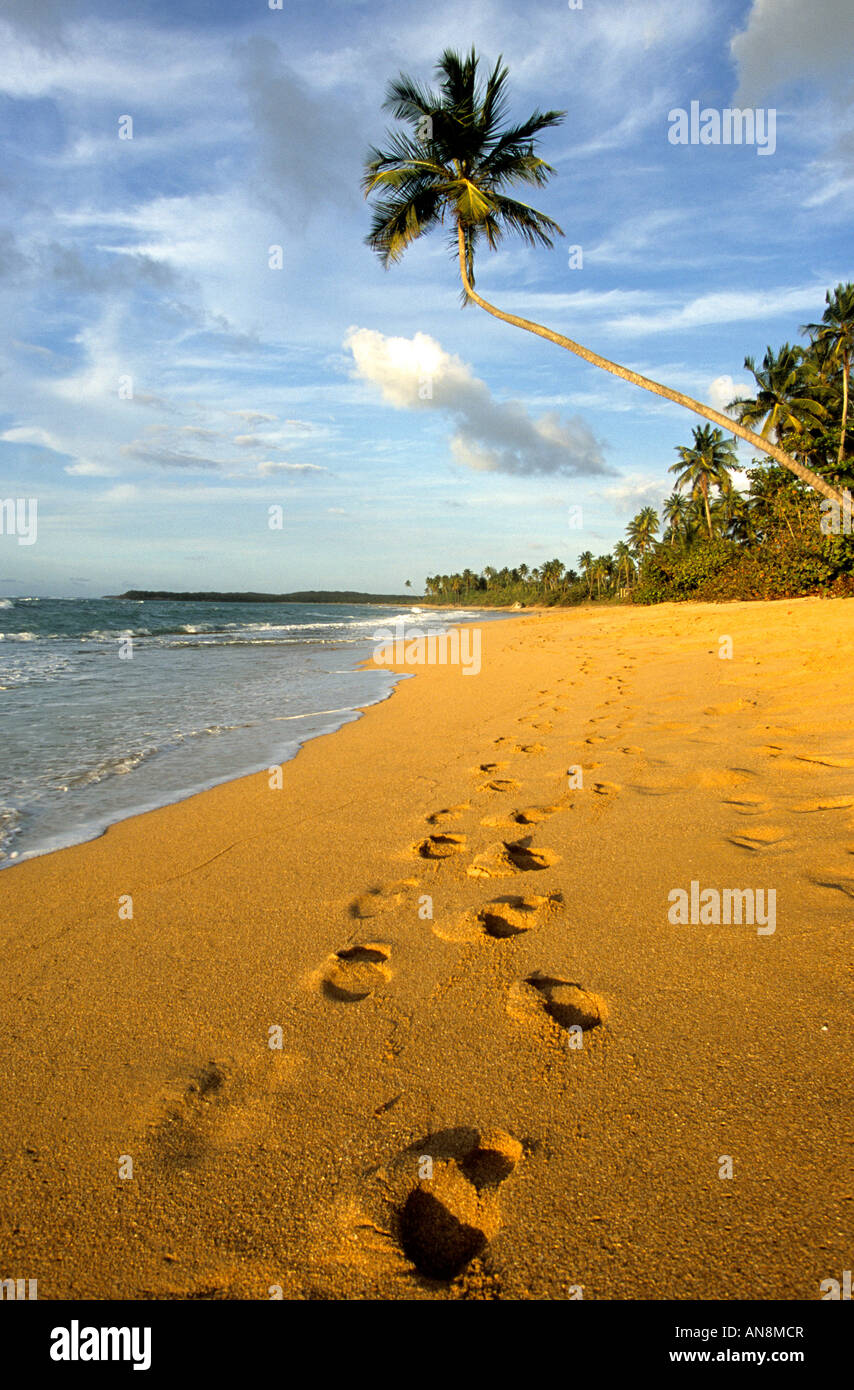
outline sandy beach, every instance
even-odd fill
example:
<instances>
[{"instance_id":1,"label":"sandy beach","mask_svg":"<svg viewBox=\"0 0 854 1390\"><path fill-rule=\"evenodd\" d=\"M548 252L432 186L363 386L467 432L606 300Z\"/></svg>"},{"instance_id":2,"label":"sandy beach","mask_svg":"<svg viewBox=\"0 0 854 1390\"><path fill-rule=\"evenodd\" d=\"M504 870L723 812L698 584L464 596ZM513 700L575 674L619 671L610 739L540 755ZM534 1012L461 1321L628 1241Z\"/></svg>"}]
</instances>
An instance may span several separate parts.
<instances>
[{"instance_id":1,"label":"sandy beach","mask_svg":"<svg viewBox=\"0 0 854 1390\"><path fill-rule=\"evenodd\" d=\"M39 1298L255 1298L505 1299L819 1299L821 1281L850 1268L852 972L854 608L843 600L557 610L484 625L481 673L426 666L357 722L307 744L274 786L260 773L114 826L98 840L21 864L0 875L4 968L0 991L0 1244L4 1277L38 1278ZM754 889L765 922L672 921L672 893Z\"/></svg>"}]
</instances>

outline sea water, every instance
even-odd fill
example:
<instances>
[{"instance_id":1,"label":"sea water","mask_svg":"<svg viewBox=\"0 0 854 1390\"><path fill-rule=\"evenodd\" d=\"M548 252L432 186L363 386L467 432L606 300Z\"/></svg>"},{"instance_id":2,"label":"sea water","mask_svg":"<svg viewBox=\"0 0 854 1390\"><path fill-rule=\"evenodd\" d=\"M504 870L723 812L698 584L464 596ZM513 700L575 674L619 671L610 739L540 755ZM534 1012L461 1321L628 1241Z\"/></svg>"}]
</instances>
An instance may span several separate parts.
<instances>
[{"instance_id":1,"label":"sea water","mask_svg":"<svg viewBox=\"0 0 854 1390\"><path fill-rule=\"evenodd\" d=\"M375 651L374 633L402 621L428 633L451 623L492 620L499 615L456 610L398 609L392 606L17 598L0 600L0 867L96 836L117 820L178 800L219 783L284 762L294 756L303 742L359 717L358 709L385 699L400 676L387 671L357 669Z\"/></svg>"}]
</instances>

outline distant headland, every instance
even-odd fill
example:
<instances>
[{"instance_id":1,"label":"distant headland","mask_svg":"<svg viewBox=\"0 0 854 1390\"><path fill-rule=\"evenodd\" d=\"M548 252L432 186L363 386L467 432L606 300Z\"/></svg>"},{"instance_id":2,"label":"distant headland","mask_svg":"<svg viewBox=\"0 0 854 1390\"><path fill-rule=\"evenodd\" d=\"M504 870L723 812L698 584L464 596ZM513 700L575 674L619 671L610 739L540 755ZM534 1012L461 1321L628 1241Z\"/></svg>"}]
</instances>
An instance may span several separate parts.
<instances>
[{"instance_id":1,"label":"distant headland","mask_svg":"<svg viewBox=\"0 0 854 1390\"><path fill-rule=\"evenodd\" d=\"M420 598L416 595L387 595L367 593L356 591L304 591L280 594L247 592L186 592L130 590L118 595L104 595L106 599L123 600L141 600L201 602L270 603L381 604L411 604Z\"/></svg>"}]
</instances>

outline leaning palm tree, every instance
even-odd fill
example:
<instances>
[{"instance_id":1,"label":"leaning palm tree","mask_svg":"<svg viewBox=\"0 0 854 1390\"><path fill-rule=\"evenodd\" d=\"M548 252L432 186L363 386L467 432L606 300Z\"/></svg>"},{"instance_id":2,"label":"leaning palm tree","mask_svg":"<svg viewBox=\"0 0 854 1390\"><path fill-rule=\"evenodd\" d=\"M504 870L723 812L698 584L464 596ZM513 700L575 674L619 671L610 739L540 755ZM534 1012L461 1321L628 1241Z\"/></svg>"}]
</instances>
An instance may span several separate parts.
<instances>
[{"instance_id":1,"label":"leaning palm tree","mask_svg":"<svg viewBox=\"0 0 854 1390\"><path fill-rule=\"evenodd\" d=\"M854 283L843 284L839 283L832 295L829 290L826 295L826 306L821 323L807 325L801 330L811 334L814 340L826 348L830 356L842 365L842 410L837 465L841 466L844 458L849 396L849 381L854 350Z\"/></svg>"},{"instance_id":2,"label":"leaning palm tree","mask_svg":"<svg viewBox=\"0 0 854 1390\"><path fill-rule=\"evenodd\" d=\"M677 473L676 486L679 490L689 485L693 498L702 499L710 540L713 534L713 529L709 498L711 488L716 486L722 495L726 495L732 488L729 470L738 466L738 462L734 442L725 439L722 431L705 426L694 428L694 447L678 446L679 462L671 466L669 471Z\"/></svg>"},{"instance_id":3,"label":"leaning palm tree","mask_svg":"<svg viewBox=\"0 0 854 1390\"><path fill-rule=\"evenodd\" d=\"M509 196L505 190L519 184L542 187L555 170L535 153L535 141L546 129L560 124L566 112L537 110L521 124L504 126L508 72L500 57L484 83L478 77L479 59L474 49L465 57L448 48L437 65L438 92L402 74L388 86L384 108L412 127L412 133L389 132L387 149L371 148L363 179L364 195L376 197L372 227L366 241L386 266L399 260L410 244L441 223L448 226L459 265L464 302L472 301L495 317L559 345L592 364L675 403L734 433L787 467L823 495L840 503L843 497L826 480L786 453L779 443L764 438L703 403L630 370L537 323L500 310L474 291L474 254L482 241L493 251L507 231L517 233L533 246L553 247L553 237L564 233L550 217Z\"/></svg>"}]
</instances>

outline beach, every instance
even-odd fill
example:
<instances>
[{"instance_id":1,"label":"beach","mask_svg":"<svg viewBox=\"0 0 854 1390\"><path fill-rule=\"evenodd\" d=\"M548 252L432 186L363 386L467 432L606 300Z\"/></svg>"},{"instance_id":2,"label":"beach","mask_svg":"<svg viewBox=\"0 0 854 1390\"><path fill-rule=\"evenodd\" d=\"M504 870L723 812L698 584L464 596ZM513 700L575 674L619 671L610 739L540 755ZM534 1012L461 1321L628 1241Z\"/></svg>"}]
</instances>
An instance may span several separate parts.
<instances>
[{"instance_id":1,"label":"beach","mask_svg":"<svg viewBox=\"0 0 854 1390\"><path fill-rule=\"evenodd\" d=\"M850 1268L852 971L854 754L850 733L854 609L842 599L551 610L483 624L481 670L422 665L358 720L307 742L276 778L260 771L114 825L99 838L24 862L0 874L4 968L0 989L0 1276L38 1280L39 1299L819 1299L821 1282Z\"/></svg>"}]
</instances>

